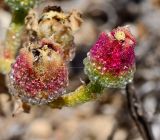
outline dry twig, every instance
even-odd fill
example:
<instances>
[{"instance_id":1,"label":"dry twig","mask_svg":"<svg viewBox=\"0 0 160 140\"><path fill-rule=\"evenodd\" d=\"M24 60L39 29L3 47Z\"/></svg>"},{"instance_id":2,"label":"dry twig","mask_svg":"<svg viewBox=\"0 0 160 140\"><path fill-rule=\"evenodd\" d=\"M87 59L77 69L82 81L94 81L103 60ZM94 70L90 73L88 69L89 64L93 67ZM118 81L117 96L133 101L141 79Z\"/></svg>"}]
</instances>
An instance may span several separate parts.
<instances>
[{"instance_id":1,"label":"dry twig","mask_svg":"<svg viewBox=\"0 0 160 140\"><path fill-rule=\"evenodd\" d=\"M143 109L141 105L141 103L136 94L135 89L133 83L129 83L131 84L127 84L126 89L127 98L128 106L130 113L131 116L135 123L136 123L137 127L141 134L144 140L154 140L154 139L151 128L150 127L145 116L144 110Z\"/></svg>"}]
</instances>

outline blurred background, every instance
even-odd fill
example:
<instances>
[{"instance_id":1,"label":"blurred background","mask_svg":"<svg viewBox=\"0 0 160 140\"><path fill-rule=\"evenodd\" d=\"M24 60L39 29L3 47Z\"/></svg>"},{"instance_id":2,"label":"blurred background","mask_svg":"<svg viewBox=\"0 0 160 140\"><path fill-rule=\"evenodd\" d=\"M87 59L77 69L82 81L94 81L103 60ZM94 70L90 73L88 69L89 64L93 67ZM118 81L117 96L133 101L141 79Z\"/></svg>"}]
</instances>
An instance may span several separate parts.
<instances>
[{"instance_id":1,"label":"blurred background","mask_svg":"<svg viewBox=\"0 0 160 140\"><path fill-rule=\"evenodd\" d=\"M88 51L97 38L100 32L105 30L106 31L110 30L118 26L129 25L132 32L137 38L136 55L137 70L135 74L135 83L136 91L140 98L144 107L148 121L151 125L155 140L160 140L160 0L62 0L56 1L52 0L46 1L39 6L42 8L48 5L60 5L65 11L69 11L73 9L79 10L83 16L84 22L80 30L75 34L75 41L77 48L75 59L70 63L71 67L82 67L82 68L74 68L70 69L70 83L69 90L71 91L77 88L81 84L80 79L87 80L87 78L84 74L83 69L83 60L85 58ZM125 91L116 89L106 89L105 93L98 100L89 102L72 108L52 109L44 106L40 107L33 107L30 114L21 113L12 118L13 107L13 103L5 85L4 75L0 75L0 140L142 140L142 139L136 127L128 113ZM0 0L0 47L2 47L5 38L5 34L10 22L11 18L10 10L3 0Z\"/></svg>"}]
</instances>

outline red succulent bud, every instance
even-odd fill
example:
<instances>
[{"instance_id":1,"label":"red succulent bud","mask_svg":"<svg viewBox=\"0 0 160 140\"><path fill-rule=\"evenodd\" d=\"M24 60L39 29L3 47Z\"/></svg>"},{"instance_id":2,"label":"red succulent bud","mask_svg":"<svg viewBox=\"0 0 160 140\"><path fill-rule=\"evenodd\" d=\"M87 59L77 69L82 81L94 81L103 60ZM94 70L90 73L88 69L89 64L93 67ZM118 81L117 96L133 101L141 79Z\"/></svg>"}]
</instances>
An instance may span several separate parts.
<instances>
[{"instance_id":1,"label":"red succulent bud","mask_svg":"<svg viewBox=\"0 0 160 140\"><path fill-rule=\"evenodd\" d=\"M136 43L134 37L130 32L127 27L119 27L108 33L102 32L97 42L96 43L91 49L86 60L85 61L85 65L86 73L90 76L90 80L94 80L99 79L99 80L103 86L108 87L124 87L129 81L133 79L133 77L135 66L135 59L134 48Z\"/></svg>"},{"instance_id":2,"label":"red succulent bud","mask_svg":"<svg viewBox=\"0 0 160 140\"><path fill-rule=\"evenodd\" d=\"M61 54L59 50L54 45L50 44L44 44L44 42L43 41L42 46L43 47L37 48L35 44L34 47L32 43L29 47L28 47L21 49L20 53L12 67L9 80L9 88L12 94L16 96L21 98L23 102L28 102L32 104L45 104L53 100L61 95L65 92L65 89L68 84L68 71L66 66L61 56Z\"/></svg>"}]
</instances>

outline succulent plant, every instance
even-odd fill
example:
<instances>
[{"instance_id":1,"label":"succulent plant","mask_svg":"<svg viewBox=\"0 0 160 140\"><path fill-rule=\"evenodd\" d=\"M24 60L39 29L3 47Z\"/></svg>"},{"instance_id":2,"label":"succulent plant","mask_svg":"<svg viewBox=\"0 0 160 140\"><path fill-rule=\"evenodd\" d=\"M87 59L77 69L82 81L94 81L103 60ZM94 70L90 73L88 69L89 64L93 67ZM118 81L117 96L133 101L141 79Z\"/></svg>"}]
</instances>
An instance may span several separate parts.
<instances>
[{"instance_id":1,"label":"succulent plant","mask_svg":"<svg viewBox=\"0 0 160 140\"><path fill-rule=\"evenodd\" d=\"M49 6L44 9L42 13L39 14L35 9L31 9L42 0L4 0L10 6L12 13L12 20L6 36L6 39L0 55L0 72L6 75L9 91L19 101L18 106L13 114L13 115L22 107L23 111L28 113L30 109L30 105L47 105L52 108L60 108L66 106L73 106L98 98L103 92L104 88L122 88L126 87L126 94L131 116L136 123L144 139L153 139L151 131L144 115L143 109L140 104L133 87L132 82L135 70L135 57L134 50L136 43L134 36L130 32L129 28L125 26L114 29L110 32L102 32L99 38L90 50L87 56L84 60L85 69L84 70L90 81L87 85L84 81L75 91L66 94L66 90L69 82L68 77L68 64L73 58L75 53L74 34L81 25L82 21L80 13L75 10L71 12L64 12L59 6Z\"/></svg>"},{"instance_id":2,"label":"succulent plant","mask_svg":"<svg viewBox=\"0 0 160 140\"><path fill-rule=\"evenodd\" d=\"M64 12L59 6L49 6L45 8L41 14L38 14L36 10L32 9L37 1L38 0L5 0L11 7L14 15L12 21L6 40L6 45L3 52L3 57L0 57L0 62L5 61L4 65L0 66L1 72L6 73L10 72L8 78L8 87L12 95L21 99L22 102L32 104L46 104L53 108L67 106L73 106L80 103L83 103L96 98L102 93L103 89L107 87L116 88L122 88L126 86L126 84L132 81L135 70L135 58L134 49L136 42L134 37L126 26L117 28L108 33L102 32L99 38L90 50L87 56L84 60L85 72L88 76L90 81L88 84L83 84L74 91L70 93L66 94L66 89L68 85L68 64L73 58L75 53L74 34L79 28L82 22L80 13L75 10L68 12ZM13 63L11 67L9 66Z\"/></svg>"}]
</instances>

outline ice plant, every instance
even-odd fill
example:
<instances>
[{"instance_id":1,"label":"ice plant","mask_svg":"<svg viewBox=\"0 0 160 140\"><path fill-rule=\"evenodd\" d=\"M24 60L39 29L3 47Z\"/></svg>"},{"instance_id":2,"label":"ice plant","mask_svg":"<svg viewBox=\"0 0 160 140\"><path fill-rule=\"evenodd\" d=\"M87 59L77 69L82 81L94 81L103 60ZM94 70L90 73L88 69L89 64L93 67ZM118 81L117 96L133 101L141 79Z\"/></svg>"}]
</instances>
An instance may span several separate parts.
<instances>
[{"instance_id":1,"label":"ice plant","mask_svg":"<svg viewBox=\"0 0 160 140\"><path fill-rule=\"evenodd\" d=\"M98 40L95 44L91 49L87 57L84 61L85 67L85 72L89 77L89 78L92 82L97 81L104 87L118 88L125 87L126 84L133 79L133 75L135 70L135 53L134 55L135 40L133 36L130 32L128 28L129 27L119 27L108 33L102 32Z\"/></svg>"},{"instance_id":2,"label":"ice plant","mask_svg":"<svg viewBox=\"0 0 160 140\"><path fill-rule=\"evenodd\" d=\"M36 10L32 9L39 0L5 0L11 8L13 15L13 17L6 37L5 46L0 54L0 72L6 75L8 86L10 93L20 101L20 106L25 112L29 112L30 108L30 105L47 105L52 108L60 108L64 106L73 106L95 99L102 93L104 88L123 88L126 86L128 105L129 106L131 115L136 123L144 139L153 139L146 121L140 104L137 99L138 99L131 84L135 70L135 57L134 50L136 42L134 37L126 26L117 28L108 33L104 32L101 33L99 38L90 50L87 56L84 60L84 70L90 81L88 84L84 83L73 92L66 94L66 89L68 85L68 63L73 59L75 51L74 37L74 33L80 26L82 22L81 16L75 9L71 12L64 12L60 7L54 6L49 6L44 9L42 13L38 14Z\"/></svg>"},{"instance_id":3,"label":"ice plant","mask_svg":"<svg viewBox=\"0 0 160 140\"><path fill-rule=\"evenodd\" d=\"M85 72L88 76L90 81L87 85L84 83L73 92L66 94L66 89L68 85L68 63L73 59L75 51L74 34L79 28L82 22L81 15L75 10L68 12L64 12L60 7L54 6L47 6L40 14L34 9L30 10L39 0L5 0L10 6L13 13L13 17L11 25L7 35L5 46L3 53L3 57L0 57L0 62L5 62L0 67L1 73L6 73L10 72L8 76L8 87L11 94L23 102L31 105L34 104L46 104L52 108L60 108L64 106L75 106L76 104L83 103L96 98L102 93L104 88L108 87L115 88L123 88L128 83L132 81L135 70L135 60L134 49L136 42L134 37L126 26L117 28L108 33L102 32L99 38L90 50L87 56L84 60Z\"/></svg>"}]
</instances>

